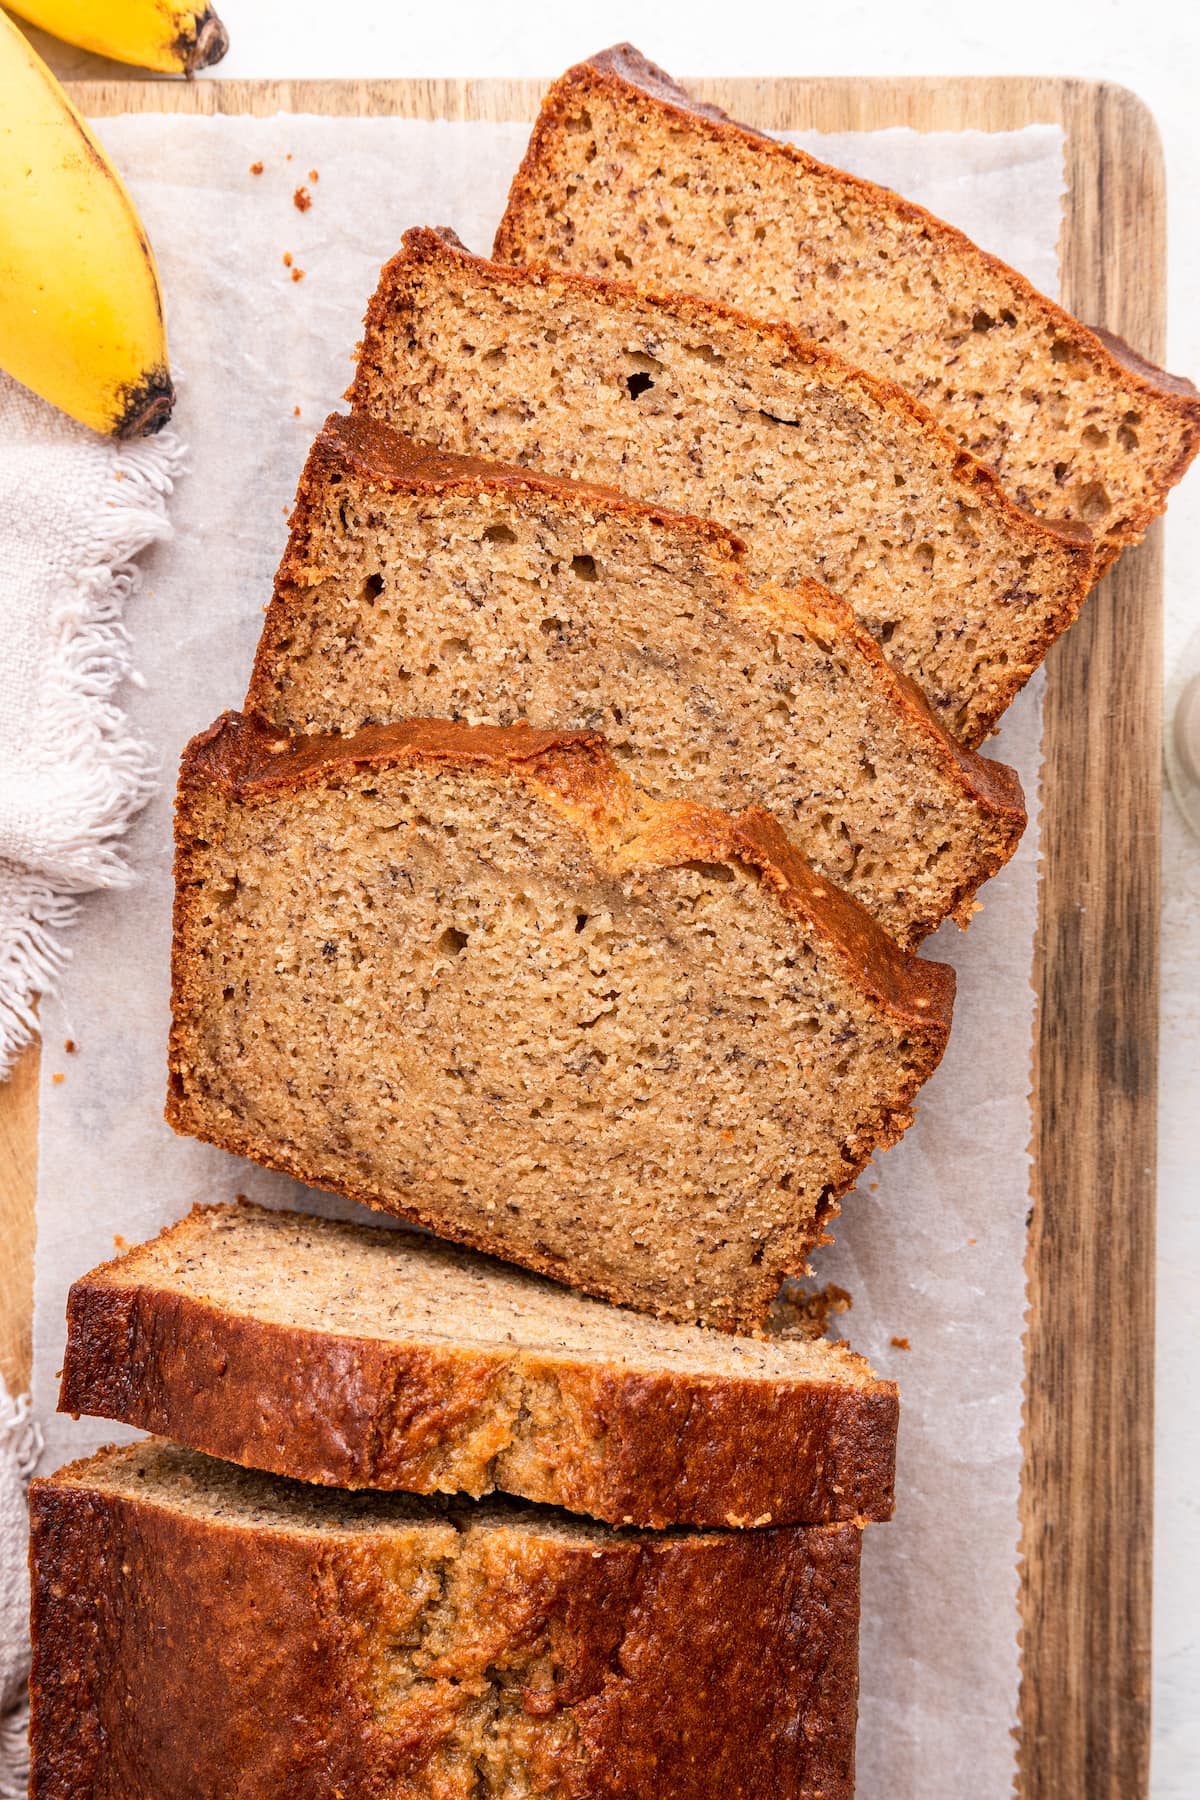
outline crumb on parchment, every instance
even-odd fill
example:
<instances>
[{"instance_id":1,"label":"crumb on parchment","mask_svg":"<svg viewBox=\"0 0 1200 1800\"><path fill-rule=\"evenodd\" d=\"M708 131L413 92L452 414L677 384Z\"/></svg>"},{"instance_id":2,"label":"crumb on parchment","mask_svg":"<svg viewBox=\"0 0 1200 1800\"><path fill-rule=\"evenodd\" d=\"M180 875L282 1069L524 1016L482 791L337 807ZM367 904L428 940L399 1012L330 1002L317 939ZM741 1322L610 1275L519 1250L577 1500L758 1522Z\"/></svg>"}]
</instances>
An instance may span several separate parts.
<instances>
[{"instance_id":1,"label":"crumb on parchment","mask_svg":"<svg viewBox=\"0 0 1200 1800\"><path fill-rule=\"evenodd\" d=\"M307 188L303 185L296 188L293 195L293 204L297 210L303 213L310 209L312 205L312 198Z\"/></svg>"},{"instance_id":2,"label":"crumb on parchment","mask_svg":"<svg viewBox=\"0 0 1200 1800\"><path fill-rule=\"evenodd\" d=\"M301 409L299 405L295 405L293 408L293 417L298 418L301 416Z\"/></svg>"},{"instance_id":3,"label":"crumb on parchment","mask_svg":"<svg viewBox=\"0 0 1200 1800\"><path fill-rule=\"evenodd\" d=\"M771 1330L785 1337L820 1338L828 1333L831 1316L848 1312L853 1308L852 1294L847 1290L831 1282L815 1292L806 1291L794 1279L784 1283L771 1308Z\"/></svg>"},{"instance_id":4,"label":"crumb on parchment","mask_svg":"<svg viewBox=\"0 0 1200 1800\"><path fill-rule=\"evenodd\" d=\"M282 255L282 260L285 267L291 267L293 263L293 257L291 251L285 251Z\"/></svg>"},{"instance_id":5,"label":"crumb on parchment","mask_svg":"<svg viewBox=\"0 0 1200 1800\"><path fill-rule=\"evenodd\" d=\"M256 176L260 176L264 171L264 164L260 159L249 165L249 174Z\"/></svg>"},{"instance_id":6,"label":"crumb on parchment","mask_svg":"<svg viewBox=\"0 0 1200 1800\"><path fill-rule=\"evenodd\" d=\"M893 1335L890 1340L892 1347L904 1351L911 1351L911 1343L907 1337L897 1336Z\"/></svg>"},{"instance_id":7,"label":"crumb on parchment","mask_svg":"<svg viewBox=\"0 0 1200 1800\"><path fill-rule=\"evenodd\" d=\"M62 1084L65 1080L65 1074L61 1072L56 1072L52 1074L52 1082L56 1085Z\"/></svg>"},{"instance_id":8,"label":"crumb on parchment","mask_svg":"<svg viewBox=\"0 0 1200 1800\"><path fill-rule=\"evenodd\" d=\"M308 180L315 183L319 180L319 172L314 168L307 171Z\"/></svg>"},{"instance_id":9,"label":"crumb on parchment","mask_svg":"<svg viewBox=\"0 0 1200 1800\"><path fill-rule=\"evenodd\" d=\"M77 1044L73 1038L67 1038L64 1042L64 1049L67 1054L74 1054L77 1050Z\"/></svg>"},{"instance_id":10,"label":"crumb on parchment","mask_svg":"<svg viewBox=\"0 0 1200 1800\"><path fill-rule=\"evenodd\" d=\"M297 267L293 267L291 273L291 277L294 283L305 279L305 271L301 268Z\"/></svg>"}]
</instances>

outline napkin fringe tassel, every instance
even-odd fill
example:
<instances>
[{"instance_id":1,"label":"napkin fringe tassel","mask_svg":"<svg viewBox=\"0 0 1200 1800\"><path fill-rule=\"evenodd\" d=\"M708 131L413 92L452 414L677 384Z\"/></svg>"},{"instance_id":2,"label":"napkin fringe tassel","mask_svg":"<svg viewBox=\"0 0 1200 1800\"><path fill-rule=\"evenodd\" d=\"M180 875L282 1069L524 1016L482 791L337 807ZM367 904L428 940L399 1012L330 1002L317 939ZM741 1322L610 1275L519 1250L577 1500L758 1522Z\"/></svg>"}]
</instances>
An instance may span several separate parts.
<instances>
[{"instance_id":1,"label":"napkin fringe tassel","mask_svg":"<svg viewBox=\"0 0 1200 1800\"><path fill-rule=\"evenodd\" d=\"M57 799L49 822L43 810L12 858L0 862L0 1081L9 1073L15 1057L36 1032L36 996L52 992L70 956L64 938L77 913L77 895L92 889L122 887L134 879L116 842L155 788L158 770L153 752L113 699L123 681L142 684L132 665L131 646L122 613L139 576L132 560L150 544L172 535L165 504L184 462L184 451L173 431L153 438L123 446L113 469L121 494L87 521L75 555L77 571L51 621L52 650L42 695L43 740L52 755Z\"/></svg>"}]
</instances>

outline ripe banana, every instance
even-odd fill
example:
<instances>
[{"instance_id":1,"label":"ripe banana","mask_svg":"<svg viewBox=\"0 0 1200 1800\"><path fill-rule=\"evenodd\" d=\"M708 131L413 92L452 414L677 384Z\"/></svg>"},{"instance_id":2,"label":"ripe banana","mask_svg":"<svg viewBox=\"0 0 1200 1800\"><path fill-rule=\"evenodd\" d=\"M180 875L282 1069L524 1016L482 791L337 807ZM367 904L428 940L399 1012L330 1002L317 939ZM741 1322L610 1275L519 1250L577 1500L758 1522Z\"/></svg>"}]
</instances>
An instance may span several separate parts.
<instances>
[{"instance_id":1,"label":"ripe banana","mask_svg":"<svg viewBox=\"0 0 1200 1800\"><path fill-rule=\"evenodd\" d=\"M68 414L100 432L120 437L157 431L170 415L175 396L169 374L161 297L154 257L127 191L54 76L7 17L0 12L0 367Z\"/></svg>"},{"instance_id":2,"label":"ripe banana","mask_svg":"<svg viewBox=\"0 0 1200 1800\"><path fill-rule=\"evenodd\" d=\"M11 10L63 41L105 56L151 70L190 75L219 61L228 48L228 34L214 11L205 4L188 5L177 0L5 0Z\"/></svg>"}]
</instances>

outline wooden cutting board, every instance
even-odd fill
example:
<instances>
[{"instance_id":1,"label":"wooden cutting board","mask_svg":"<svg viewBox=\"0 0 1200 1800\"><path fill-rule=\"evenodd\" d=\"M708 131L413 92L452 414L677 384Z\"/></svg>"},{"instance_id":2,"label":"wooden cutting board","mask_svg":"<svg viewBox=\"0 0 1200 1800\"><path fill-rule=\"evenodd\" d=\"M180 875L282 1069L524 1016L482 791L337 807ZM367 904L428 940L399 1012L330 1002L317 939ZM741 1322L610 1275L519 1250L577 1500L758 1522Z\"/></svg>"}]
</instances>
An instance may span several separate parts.
<instances>
[{"instance_id":1,"label":"wooden cutting board","mask_svg":"<svg viewBox=\"0 0 1200 1800\"><path fill-rule=\"evenodd\" d=\"M1026 1800L1136 1800L1148 1791L1149 1746L1156 1059L1157 1055L1162 561L1159 528L1121 560L1048 660L1034 1082L1034 1199L1029 1218L1028 1390L1023 1487L1021 1791ZM1123 88L1080 81L1018 80L710 80L690 84L704 96L759 127L835 130L1004 128L1059 121L1067 133L1068 196L1061 243L1064 303L1082 318L1115 331L1156 362L1165 348L1165 187L1156 126L1140 102ZM92 117L127 111L390 114L429 118L532 119L543 83L433 80L384 82L124 82L75 84L75 102ZM0 1370L19 1389L28 1379L37 1116L37 1058L30 1054L0 1097Z\"/></svg>"}]
</instances>

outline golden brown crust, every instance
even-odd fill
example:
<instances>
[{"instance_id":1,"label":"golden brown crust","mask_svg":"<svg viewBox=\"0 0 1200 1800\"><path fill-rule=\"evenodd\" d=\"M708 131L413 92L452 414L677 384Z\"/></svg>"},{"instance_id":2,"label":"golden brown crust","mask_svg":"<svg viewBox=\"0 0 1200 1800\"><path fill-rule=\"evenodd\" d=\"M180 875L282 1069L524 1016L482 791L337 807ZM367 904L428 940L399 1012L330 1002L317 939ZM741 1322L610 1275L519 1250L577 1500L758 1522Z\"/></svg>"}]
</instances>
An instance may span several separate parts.
<instances>
[{"instance_id":1,"label":"golden brown crust","mask_svg":"<svg viewBox=\"0 0 1200 1800\"><path fill-rule=\"evenodd\" d=\"M857 1687L858 1529L844 1525L654 1539L595 1531L555 1539L530 1520L486 1530L456 1518L459 1536L397 1528L374 1534L255 1525L251 1519L201 1517L154 1494L111 1492L79 1464L31 1490L34 1648L30 1800L278 1800L462 1797L478 1791L489 1763L499 1780L512 1772L525 1790L576 1800L669 1794L676 1800L852 1800Z\"/></svg>"},{"instance_id":2,"label":"golden brown crust","mask_svg":"<svg viewBox=\"0 0 1200 1800\"><path fill-rule=\"evenodd\" d=\"M1139 542L1151 520L1165 510L1165 493L1181 479L1200 448L1200 393L1192 382L1155 366L1112 333L1085 325L1034 287L1025 277L928 210L879 185L819 161L809 153L731 118L719 108L698 101L630 44L622 42L570 68L547 92L522 162L513 181L506 211L496 234L493 253L500 262L521 261L522 217L525 207L534 207L545 156L551 139L584 92L601 90L627 100L631 90L692 121L717 142L749 144L760 154L782 160L842 188L878 212L919 226L926 237L952 253L966 252L992 274L1001 277L1024 302L1032 304L1087 362L1111 370L1116 367L1141 390L1144 398L1176 416L1188 429L1175 464L1158 472L1159 496L1130 514L1123 540L1098 544L1090 582L1099 581L1126 543Z\"/></svg>"},{"instance_id":3,"label":"golden brown crust","mask_svg":"<svg viewBox=\"0 0 1200 1800\"><path fill-rule=\"evenodd\" d=\"M301 738L276 729L266 719L229 710L187 744L181 760L180 784L186 788L194 782L216 787L241 804L259 805L285 790L348 778L361 768L406 765L467 764L502 772L556 766L562 786L592 793L591 771L610 767L602 736L594 732L539 730L520 723L510 727L474 726L453 721L419 719L369 726L353 736L315 735Z\"/></svg>"},{"instance_id":4,"label":"golden brown crust","mask_svg":"<svg viewBox=\"0 0 1200 1800\"><path fill-rule=\"evenodd\" d=\"M898 1394L891 1381L854 1385L811 1377L739 1379L670 1369L638 1370L549 1350L453 1345L445 1336L389 1341L258 1319L139 1278L136 1252L103 1265L71 1286L59 1410L122 1421L233 1462L304 1481L342 1487L483 1493L499 1488L616 1524L717 1526L887 1519L892 1513ZM510 1486L514 1462L504 1456L528 1395L538 1395L537 1458L518 1462L526 1478ZM199 1208L160 1236L186 1250L189 1229L200 1220L236 1218L235 1208Z\"/></svg>"},{"instance_id":5,"label":"golden brown crust","mask_svg":"<svg viewBox=\"0 0 1200 1800\"><path fill-rule=\"evenodd\" d=\"M917 424L930 443L941 446L948 478L972 505L986 507L1006 517L1020 531L1033 555L1052 548L1067 559L1072 574L1054 609L1048 611L1036 637L1022 648L1022 664L998 679L986 713L978 713L963 733L966 746L974 749L992 732L1013 698L1062 633L1074 622L1098 574L1092 535L1085 525L1071 520L1052 520L1023 508L1007 494L995 472L956 442L921 402L895 384L855 366L782 321L754 319L732 306L685 293L587 275L537 261L516 266L487 260L471 253L450 229L420 227L405 232L401 251L385 266L366 313L357 374L346 395L357 412L369 410L373 345L385 338L394 317L397 299L421 270L469 265L472 279L493 287L602 298L605 304L644 315L657 310L697 329L716 318L752 332L764 353L778 360L821 369L832 382L853 391L868 410L898 415Z\"/></svg>"}]
</instances>

